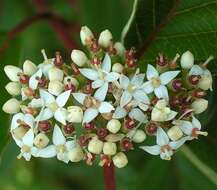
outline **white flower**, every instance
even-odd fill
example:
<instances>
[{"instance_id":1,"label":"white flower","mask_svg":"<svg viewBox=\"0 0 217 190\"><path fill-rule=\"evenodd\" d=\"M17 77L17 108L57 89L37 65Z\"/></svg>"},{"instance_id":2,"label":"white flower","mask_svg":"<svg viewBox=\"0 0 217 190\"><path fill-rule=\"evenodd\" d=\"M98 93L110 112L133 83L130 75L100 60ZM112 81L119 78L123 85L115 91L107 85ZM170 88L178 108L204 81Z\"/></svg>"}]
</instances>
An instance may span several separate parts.
<instances>
[{"instance_id":1,"label":"white flower","mask_svg":"<svg viewBox=\"0 0 217 190\"><path fill-rule=\"evenodd\" d=\"M76 145L74 140L72 141L67 141L58 125L55 125L53 133L53 139L52 137L53 145L50 145L47 147L38 151L37 156L37 157L48 158L52 157L57 156L58 160L60 160L66 163L68 163L69 162L68 153L71 149L72 150L75 146Z\"/></svg>"},{"instance_id":2,"label":"white flower","mask_svg":"<svg viewBox=\"0 0 217 190\"><path fill-rule=\"evenodd\" d=\"M42 76L42 71L40 68L36 73L31 76L29 80L29 87L34 90L36 90L38 86L39 81L38 78L39 80Z\"/></svg>"},{"instance_id":3,"label":"white flower","mask_svg":"<svg viewBox=\"0 0 217 190\"><path fill-rule=\"evenodd\" d=\"M10 99L4 103L3 107L2 108L3 111L10 114L14 114L19 112L20 108L21 102L14 98L12 98Z\"/></svg>"},{"instance_id":4,"label":"white flower","mask_svg":"<svg viewBox=\"0 0 217 190\"><path fill-rule=\"evenodd\" d=\"M127 77L128 76L122 75L120 78L120 85L123 90L123 93L120 100L120 106L123 107L129 103L130 101L134 100L139 104L145 105L144 104L148 105L150 102L148 97L144 91L142 90L141 86L142 86L145 75L143 74L139 74L135 73L131 80Z\"/></svg>"},{"instance_id":5,"label":"white flower","mask_svg":"<svg viewBox=\"0 0 217 190\"><path fill-rule=\"evenodd\" d=\"M152 66L153 65L148 64L147 71L147 77L148 81L143 84L143 88L146 93L152 93L154 90L155 95L159 98L163 98L167 100L169 99L168 95L168 91L165 85L166 85L178 75L180 71L168 71L159 75L158 71Z\"/></svg>"},{"instance_id":6,"label":"white flower","mask_svg":"<svg viewBox=\"0 0 217 190\"><path fill-rule=\"evenodd\" d=\"M160 155L161 159L168 160L170 160L172 155L173 155L174 151L184 144L188 139L189 141L189 137L184 137L181 139L177 141L174 141L170 142L168 137L166 133L163 129L159 127L157 130L156 138L157 142L157 145L151 146L143 146L139 147L141 148L147 152L153 155Z\"/></svg>"},{"instance_id":7,"label":"white flower","mask_svg":"<svg viewBox=\"0 0 217 190\"><path fill-rule=\"evenodd\" d=\"M98 70L83 68L85 69L79 69L82 75L83 75L87 78L93 81L92 84L92 88L97 89L94 95L94 97L98 99L99 100L103 101L105 98L108 90L108 86L109 82L113 82L117 80L119 78L120 74L115 72L110 72L111 70L111 59L109 55L107 53L101 65L101 68L97 69Z\"/></svg>"},{"instance_id":8,"label":"white flower","mask_svg":"<svg viewBox=\"0 0 217 190\"><path fill-rule=\"evenodd\" d=\"M44 109L42 108L41 112L39 114L36 119L36 120L41 121L49 119L53 117L53 115L55 119L64 125L66 125L67 113L67 111L64 107L70 96L71 91L69 90L62 93L55 99L55 97L48 92L44 90L41 89L40 92L40 99L33 99L31 103L29 104L33 107L47 107Z\"/></svg>"},{"instance_id":9,"label":"white flower","mask_svg":"<svg viewBox=\"0 0 217 190\"><path fill-rule=\"evenodd\" d=\"M172 123L176 125L183 131L183 133L191 137L191 139L198 138L199 135L207 136L209 134L206 132L201 131L201 126L200 121L193 116L192 118L192 122L183 120L177 120Z\"/></svg>"},{"instance_id":10,"label":"white flower","mask_svg":"<svg viewBox=\"0 0 217 190\"><path fill-rule=\"evenodd\" d=\"M21 84L17 82L9 82L5 87L5 88L10 95L15 96L20 95L21 91Z\"/></svg>"},{"instance_id":11,"label":"white flower","mask_svg":"<svg viewBox=\"0 0 217 190\"><path fill-rule=\"evenodd\" d=\"M114 108L111 104L103 100L101 101L92 97L89 96L83 93L73 93L73 96L80 104L85 105L85 100L86 98L90 98L91 104L91 106L86 109L84 113L83 119L83 123L88 123L92 121L93 119L97 117L99 113L103 114L104 113L110 113Z\"/></svg>"},{"instance_id":12,"label":"white flower","mask_svg":"<svg viewBox=\"0 0 217 190\"><path fill-rule=\"evenodd\" d=\"M164 100L159 100L154 107L151 114L151 120L154 121L158 121L160 122L172 120L177 114L177 112L173 111L168 107L167 106L167 102Z\"/></svg>"},{"instance_id":13,"label":"white flower","mask_svg":"<svg viewBox=\"0 0 217 190\"><path fill-rule=\"evenodd\" d=\"M100 46L102 46L104 48L108 48L112 41L112 37L113 39L112 34L108 29L105 30L100 33L100 34L98 42Z\"/></svg>"},{"instance_id":14,"label":"white flower","mask_svg":"<svg viewBox=\"0 0 217 190\"><path fill-rule=\"evenodd\" d=\"M86 26L82 26L80 31L80 35L81 41L83 45L87 45L90 44L90 43L94 37L94 36L91 30Z\"/></svg>"},{"instance_id":15,"label":"white flower","mask_svg":"<svg viewBox=\"0 0 217 190\"><path fill-rule=\"evenodd\" d=\"M181 67L184 69L188 69L192 68L192 67L194 63L194 58L193 54L189 51L186 51L186 52L182 54L180 62L181 63Z\"/></svg>"},{"instance_id":16,"label":"white flower","mask_svg":"<svg viewBox=\"0 0 217 190\"><path fill-rule=\"evenodd\" d=\"M48 77L48 71L52 68L54 67L54 60L55 60L54 58L48 59L44 49L40 51L42 52L44 58L44 62L38 65L38 68L41 69L42 73L47 77Z\"/></svg>"},{"instance_id":17,"label":"white flower","mask_svg":"<svg viewBox=\"0 0 217 190\"><path fill-rule=\"evenodd\" d=\"M19 160L22 157L24 157L26 161L29 161L30 160L32 155L35 156L37 152L37 148L33 146L34 136L34 134L33 129L30 129L23 137L21 141L19 141L18 145L21 149L21 153L18 156Z\"/></svg>"}]
</instances>

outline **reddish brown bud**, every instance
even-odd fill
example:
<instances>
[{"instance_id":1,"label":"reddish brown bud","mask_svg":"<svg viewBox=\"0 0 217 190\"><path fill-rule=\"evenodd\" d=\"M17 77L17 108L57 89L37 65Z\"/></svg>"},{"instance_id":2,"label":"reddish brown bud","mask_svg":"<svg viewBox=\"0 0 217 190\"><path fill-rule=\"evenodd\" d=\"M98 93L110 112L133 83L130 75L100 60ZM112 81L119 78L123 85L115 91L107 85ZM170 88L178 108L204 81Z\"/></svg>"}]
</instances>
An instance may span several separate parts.
<instances>
[{"instance_id":1,"label":"reddish brown bud","mask_svg":"<svg viewBox=\"0 0 217 190\"><path fill-rule=\"evenodd\" d=\"M136 123L133 119L129 118L126 119L124 124L126 125L124 125L128 130L129 128L129 130L134 128L136 124Z\"/></svg>"},{"instance_id":2,"label":"reddish brown bud","mask_svg":"<svg viewBox=\"0 0 217 190\"><path fill-rule=\"evenodd\" d=\"M124 151L128 151L132 149L133 149L133 144L131 140L127 138L125 138L121 140L120 143L121 149Z\"/></svg>"},{"instance_id":3,"label":"reddish brown bud","mask_svg":"<svg viewBox=\"0 0 217 190\"><path fill-rule=\"evenodd\" d=\"M106 129L108 128L98 128L97 130L97 134L100 139L104 139L109 133L110 132Z\"/></svg>"},{"instance_id":4,"label":"reddish brown bud","mask_svg":"<svg viewBox=\"0 0 217 190\"><path fill-rule=\"evenodd\" d=\"M190 84L195 85L197 85L198 84L201 77L202 76L196 75L190 75L188 79L189 79Z\"/></svg>"},{"instance_id":5,"label":"reddish brown bud","mask_svg":"<svg viewBox=\"0 0 217 190\"><path fill-rule=\"evenodd\" d=\"M151 122L147 123L147 125L145 126L145 130L147 134L151 136L156 134L158 126L157 125L155 122Z\"/></svg>"},{"instance_id":6,"label":"reddish brown bud","mask_svg":"<svg viewBox=\"0 0 217 190\"><path fill-rule=\"evenodd\" d=\"M52 126L50 122L46 120L47 121L40 121L38 125L39 130L45 132L49 132L51 130Z\"/></svg>"},{"instance_id":7,"label":"reddish brown bud","mask_svg":"<svg viewBox=\"0 0 217 190\"><path fill-rule=\"evenodd\" d=\"M19 80L21 84L28 84L29 80L29 76L25 74L19 74Z\"/></svg>"},{"instance_id":8,"label":"reddish brown bud","mask_svg":"<svg viewBox=\"0 0 217 190\"><path fill-rule=\"evenodd\" d=\"M95 57L91 60L91 64L96 65L100 65L101 64L101 60L97 57Z\"/></svg>"},{"instance_id":9,"label":"reddish brown bud","mask_svg":"<svg viewBox=\"0 0 217 190\"><path fill-rule=\"evenodd\" d=\"M176 79L172 81L172 87L174 91L178 91L182 90L183 85L182 84L182 80L180 79Z\"/></svg>"},{"instance_id":10,"label":"reddish brown bud","mask_svg":"<svg viewBox=\"0 0 217 190\"><path fill-rule=\"evenodd\" d=\"M56 52L56 57L54 61L54 65L58 67L61 67L64 63L62 59L62 55L61 57L60 52Z\"/></svg>"}]
</instances>

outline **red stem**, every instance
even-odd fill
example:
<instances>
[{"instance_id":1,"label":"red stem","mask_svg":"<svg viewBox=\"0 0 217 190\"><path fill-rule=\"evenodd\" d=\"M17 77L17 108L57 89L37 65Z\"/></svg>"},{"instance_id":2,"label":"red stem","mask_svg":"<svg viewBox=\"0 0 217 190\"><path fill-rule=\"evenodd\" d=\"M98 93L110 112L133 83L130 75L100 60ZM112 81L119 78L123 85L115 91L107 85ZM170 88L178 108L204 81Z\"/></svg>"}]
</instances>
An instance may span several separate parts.
<instances>
[{"instance_id":1,"label":"red stem","mask_svg":"<svg viewBox=\"0 0 217 190\"><path fill-rule=\"evenodd\" d=\"M104 178L106 190L116 190L116 186L115 173L115 169L113 163L111 163L110 166L105 166L107 165L103 166L103 168Z\"/></svg>"}]
</instances>

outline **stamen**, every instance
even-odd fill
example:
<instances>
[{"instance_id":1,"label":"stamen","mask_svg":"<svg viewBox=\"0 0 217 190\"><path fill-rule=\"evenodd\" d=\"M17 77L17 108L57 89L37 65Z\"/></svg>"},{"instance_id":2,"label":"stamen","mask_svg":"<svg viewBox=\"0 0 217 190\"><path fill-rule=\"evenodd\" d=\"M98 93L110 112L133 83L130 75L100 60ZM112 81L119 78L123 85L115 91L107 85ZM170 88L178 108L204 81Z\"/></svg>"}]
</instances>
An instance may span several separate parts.
<instances>
[{"instance_id":1,"label":"stamen","mask_svg":"<svg viewBox=\"0 0 217 190\"><path fill-rule=\"evenodd\" d=\"M205 68L206 68L209 62L214 59L214 56L209 56L209 58L201 65Z\"/></svg>"},{"instance_id":2,"label":"stamen","mask_svg":"<svg viewBox=\"0 0 217 190\"><path fill-rule=\"evenodd\" d=\"M199 130L195 132L197 135L201 135L206 136L208 135L208 132L204 131L199 131Z\"/></svg>"},{"instance_id":3,"label":"stamen","mask_svg":"<svg viewBox=\"0 0 217 190\"><path fill-rule=\"evenodd\" d=\"M172 63L175 63L180 56L178 53L177 53L173 60L172 59Z\"/></svg>"},{"instance_id":4,"label":"stamen","mask_svg":"<svg viewBox=\"0 0 217 190\"><path fill-rule=\"evenodd\" d=\"M42 49L41 52L43 56L45 61L48 60L46 53L44 49Z\"/></svg>"}]
</instances>

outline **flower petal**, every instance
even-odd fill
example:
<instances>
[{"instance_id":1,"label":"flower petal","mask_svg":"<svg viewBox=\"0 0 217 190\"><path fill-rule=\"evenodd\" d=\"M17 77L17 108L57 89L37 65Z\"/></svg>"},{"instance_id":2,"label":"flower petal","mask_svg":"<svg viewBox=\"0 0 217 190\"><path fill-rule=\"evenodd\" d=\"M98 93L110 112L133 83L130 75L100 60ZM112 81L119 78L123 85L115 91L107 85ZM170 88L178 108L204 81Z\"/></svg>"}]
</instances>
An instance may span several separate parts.
<instances>
[{"instance_id":1,"label":"flower petal","mask_svg":"<svg viewBox=\"0 0 217 190\"><path fill-rule=\"evenodd\" d=\"M111 59L108 53L106 53L101 66L102 66L102 70L107 71L105 72L110 72L111 70Z\"/></svg>"},{"instance_id":2,"label":"flower petal","mask_svg":"<svg viewBox=\"0 0 217 190\"><path fill-rule=\"evenodd\" d=\"M23 157L26 161L30 161L31 157L31 154L29 153L24 152L22 156L23 156Z\"/></svg>"},{"instance_id":3,"label":"flower petal","mask_svg":"<svg viewBox=\"0 0 217 190\"><path fill-rule=\"evenodd\" d=\"M125 117L127 115L127 111L123 108L119 106L118 106L113 114L112 118L116 119L120 119Z\"/></svg>"},{"instance_id":4,"label":"flower petal","mask_svg":"<svg viewBox=\"0 0 217 190\"><path fill-rule=\"evenodd\" d=\"M61 153L57 153L57 159L66 163L70 162L69 161L69 159L67 154L65 151L64 153L60 152Z\"/></svg>"},{"instance_id":5,"label":"flower petal","mask_svg":"<svg viewBox=\"0 0 217 190\"><path fill-rule=\"evenodd\" d=\"M33 128L34 126L35 121L34 117L30 114L25 114L24 118L24 122L30 127Z\"/></svg>"},{"instance_id":6,"label":"flower petal","mask_svg":"<svg viewBox=\"0 0 217 190\"><path fill-rule=\"evenodd\" d=\"M67 141L65 145L67 149L67 151L71 150L76 147L76 141L72 140L71 141Z\"/></svg>"},{"instance_id":7,"label":"flower petal","mask_svg":"<svg viewBox=\"0 0 217 190\"><path fill-rule=\"evenodd\" d=\"M52 141L53 139L53 144L57 146L58 145L64 145L66 141L66 140L59 126L57 125L54 126Z\"/></svg>"},{"instance_id":8,"label":"flower petal","mask_svg":"<svg viewBox=\"0 0 217 190\"><path fill-rule=\"evenodd\" d=\"M194 127L200 130L201 128L201 124L199 120L193 116L192 117L192 121L193 127Z\"/></svg>"},{"instance_id":9,"label":"flower petal","mask_svg":"<svg viewBox=\"0 0 217 190\"><path fill-rule=\"evenodd\" d=\"M168 71L160 75L161 84L166 85L167 84L177 76L180 72L181 71Z\"/></svg>"},{"instance_id":10,"label":"flower petal","mask_svg":"<svg viewBox=\"0 0 217 190\"><path fill-rule=\"evenodd\" d=\"M14 115L12 119L11 126L11 131L18 127L19 125L20 124L16 121L20 120L24 120L24 114L22 113L18 113Z\"/></svg>"},{"instance_id":11,"label":"flower petal","mask_svg":"<svg viewBox=\"0 0 217 190\"><path fill-rule=\"evenodd\" d=\"M63 108L59 108L55 111L54 116L54 118L59 122L64 125L66 125L67 114L67 110Z\"/></svg>"},{"instance_id":12,"label":"flower petal","mask_svg":"<svg viewBox=\"0 0 217 190\"><path fill-rule=\"evenodd\" d=\"M169 139L165 131L160 127L158 127L157 132L157 144L161 146L167 145L169 143Z\"/></svg>"},{"instance_id":13,"label":"flower petal","mask_svg":"<svg viewBox=\"0 0 217 190\"><path fill-rule=\"evenodd\" d=\"M140 146L140 148L149 153L153 155L159 155L160 153L160 146L159 145L155 145L153 146Z\"/></svg>"},{"instance_id":14,"label":"flower petal","mask_svg":"<svg viewBox=\"0 0 217 190\"><path fill-rule=\"evenodd\" d=\"M124 75L121 75L120 80L120 85L123 89L127 89L128 86L130 81L129 82L129 78Z\"/></svg>"},{"instance_id":15,"label":"flower petal","mask_svg":"<svg viewBox=\"0 0 217 190\"><path fill-rule=\"evenodd\" d=\"M114 108L110 103L106 102L101 102L100 107L99 105L98 111L101 113L110 113L113 109L114 111Z\"/></svg>"},{"instance_id":16,"label":"flower petal","mask_svg":"<svg viewBox=\"0 0 217 190\"><path fill-rule=\"evenodd\" d=\"M56 147L53 145L49 145L49 146L43 149L39 150L37 154L36 153L36 157L46 158L50 158L56 156Z\"/></svg>"},{"instance_id":17,"label":"flower petal","mask_svg":"<svg viewBox=\"0 0 217 190\"><path fill-rule=\"evenodd\" d=\"M146 123L147 121L147 116L140 110L141 109L135 108L131 110L129 114L129 117L143 123Z\"/></svg>"},{"instance_id":18,"label":"flower petal","mask_svg":"<svg viewBox=\"0 0 217 190\"><path fill-rule=\"evenodd\" d=\"M83 123L88 123L93 120L93 119L97 117L98 113L99 113L97 109L91 108L89 108L84 112Z\"/></svg>"},{"instance_id":19,"label":"flower petal","mask_svg":"<svg viewBox=\"0 0 217 190\"><path fill-rule=\"evenodd\" d=\"M85 99L87 95L83 93L74 93L72 94L75 99L81 104L83 105Z\"/></svg>"},{"instance_id":20,"label":"flower petal","mask_svg":"<svg viewBox=\"0 0 217 190\"><path fill-rule=\"evenodd\" d=\"M142 85L144 80L145 74L135 74L131 80L131 83L136 86L139 87Z\"/></svg>"},{"instance_id":21,"label":"flower petal","mask_svg":"<svg viewBox=\"0 0 217 190\"><path fill-rule=\"evenodd\" d=\"M35 108L39 108L44 106L44 100L41 98L35 99L37 98L33 98L29 104L30 107Z\"/></svg>"},{"instance_id":22,"label":"flower petal","mask_svg":"<svg viewBox=\"0 0 217 190\"><path fill-rule=\"evenodd\" d=\"M95 89L101 87L104 83L104 81L99 79L95 80L94 83L93 81L91 85L93 89L94 88Z\"/></svg>"},{"instance_id":23,"label":"flower petal","mask_svg":"<svg viewBox=\"0 0 217 190\"><path fill-rule=\"evenodd\" d=\"M104 86L102 86L96 90L95 95L94 93L94 98L95 98L100 101L104 101L108 90L108 83L105 82L103 85Z\"/></svg>"},{"instance_id":24,"label":"flower petal","mask_svg":"<svg viewBox=\"0 0 217 190\"><path fill-rule=\"evenodd\" d=\"M159 77L158 71L152 66L153 65L148 64L147 69L147 74L146 75L148 80L152 80L150 79L154 77L155 78Z\"/></svg>"},{"instance_id":25,"label":"flower petal","mask_svg":"<svg viewBox=\"0 0 217 190\"><path fill-rule=\"evenodd\" d=\"M193 126L192 127L192 123L188 121L181 120L181 122L180 120L178 124L177 122L177 124L183 132L184 133L187 135L191 135Z\"/></svg>"},{"instance_id":26,"label":"flower petal","mask_svg":"<svg viewBox=\"0 0 217 190\"><path fill-rule=\"evenodd\" d=\"M199 65L193 65L193 66L189 72L189 75L202 75L204 71L203 70Z\"/></svg>"},{"instance_id":27,"label":"flower petal","mask_svg":"<svg viewBox=\"0 0 217 190\"><path fill-rule=\"evenodd\" d=\"M154 89L155 94L159 99L162 98L168 101L169 97L168 95L168 91L166 87L162 85L158 86L160 87Z\"/></svg>"},{"instance_id":28,"label":"flower petal","mask_svg":"<svg viewBox=\"0 0 217 190\"><path fill-rule=\"evenodd\" d=\"M29 129L27 133L23 136L22 140L25 146L26 145L30 147L33 146L34 134L33 129Z\"/></svg>"},{"instance_id":29,"label":"flower petal","mask_svg":"<svg viewBox=\"0 0 217 190\"><path fill-rule=\"evenodd\" d=\"M36 117L36 121L42 121L47 120L53 117L53 112L48 108L44 108L46 109L42 109L38 116Z\"/></svg>"},{"instance_id":30,"label":"flower petal","mask_svg":"<svg viewBox=\"0 0 217 190\"><path fill-rule=\"evenodd\" d=\"M29 87L34 90L37 89L38 84L39 80L38 82L37 78L41 78L42 76L42 71L40 68L35 74L30 77L29 82Z\"/></svg>"},{"instance_id":31,"label":"flower petal","mask_svg":"<svg viewBox=\"0 0 217 190\"><path fill-rule=\"evenodd\" d=\"M168 116L166 120L167 121L172 120L174 117L175 119L175 117L178 113L174 111L171 111Z\"/></svg>"},{"instance_id":32,"label":"flower petal","mask_svg":"<svg viewBox=\"0 0 217 190\"><path fill-rule=\"evenodd\" d=\"M110 82L112 82L118 80L118 79L120 76L120 74L115 72L112 72L108 73L105 77L105 81Z\"/></svg>"},{"instance_id":33,"label":"flower petal","mask_svg":"<svg viewBox=\"0 0 217 190\"><path fill-rule=\"evenodd\" d=\"M149 104L150 102L149 98L148 97L144 91L140 90L136 90L133 94L133 97L139 102L146 103L144 104Z\"/></svg>"},{"instance_id":34,"label":"flower petal","mask_svg":"<svg viewBox=\"0 0 217 190\"><path fill-rule=\"evenodd\" d=\"M69 91L66 91L62 93L59 95L58 96L56 99L56 103L57 103L59 107L63 107L65 105L69 98L71 93L71 90L67 90Z\"/></svg>"},{"instance_id":35,"label":"flower petal","mask_svg":"<svg viewBox=\"0 0 217 190\"><path fill-rule=\"evenodd\" d=\"M53 95L52 95L48 92L44 90L40 89L39 93L40 91L40 97L44 100L46 104L50 104L56 101L55 100L55 99Z\"/></svg>"},{"instance_id":36,"label":"flower petal","mask_svg":"<svg viewBox=\"0 0 217 190\"><path fill-rule=\"evenodd\" d=\"M139 103L138 106L141 110L146 111L148 110L149 106L145 104L141 103Z\"/></svg>"},{"instance_id":37,"label":"flower petal","mask_svg":"<svg viewBox=\"0 0 217 190\"><path fill-rule=\"evenodd\" d=\"M144 83L141 87L142 91L143 89L145 93L146 92L148 94L153 92L154 91L154 87L152 86L152 82L150 81L148 81Z\"/></svg>"},{"instance_id":38,"label":"flower petal","mask_svg":"<svg viewBox=\"0 0 217 190\"><path fill-rule=\"evenodd\" d=\"M192 139L188 136L186 137L184 137L177 141L170 142L169 145L173 150L175 150L182 146L186 141Z\"/></svg>"},{"instance_id":39,"label":"flower petal","mask_svg":"<svg viewBox=\"0 0 217 190\"><path fill-rule=\"evenodd\" d=\"M87 78L91 80L96 80L98 77L98 72L92 69L89 69L85 68L83 69L79 69L80 73Z\"/></svg>"},{"instance_id":40,"label":"flower petal","mask_svg":"<svg viewBox=\"0 0 217 190\"><path fill-rule=\"evenodd\" d=\"M120 101L120 106L123 107L129 103L132 99L132 95L126 90L125 90L122 95Z\"/></svg>"}]
</instances>

